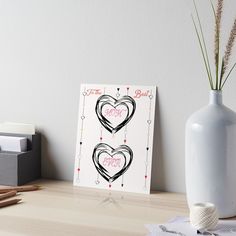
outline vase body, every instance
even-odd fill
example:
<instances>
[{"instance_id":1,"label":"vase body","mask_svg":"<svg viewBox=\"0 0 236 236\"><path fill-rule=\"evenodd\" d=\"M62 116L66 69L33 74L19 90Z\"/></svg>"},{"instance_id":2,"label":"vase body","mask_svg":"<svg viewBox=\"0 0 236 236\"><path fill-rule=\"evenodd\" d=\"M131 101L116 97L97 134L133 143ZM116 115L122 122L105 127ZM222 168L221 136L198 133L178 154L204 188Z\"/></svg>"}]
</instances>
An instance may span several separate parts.
<instances>
[{"instance_id":1,"label":"vase body","mask_svg":"<svg viewBox=\"0 0 236 236\"><path fill-rule=\"evenodd\" d=\"M186 189L188 205L190 206L196 203L203 202L210 202L216 205L220 218L232 217L236 215L236 113L231 110L222 104L222 96L221 91L214 91L210 91L210 101L208 105L195 113L189 118L186 124L185 139L185 167Z\"/></svg>"}]
</instances>

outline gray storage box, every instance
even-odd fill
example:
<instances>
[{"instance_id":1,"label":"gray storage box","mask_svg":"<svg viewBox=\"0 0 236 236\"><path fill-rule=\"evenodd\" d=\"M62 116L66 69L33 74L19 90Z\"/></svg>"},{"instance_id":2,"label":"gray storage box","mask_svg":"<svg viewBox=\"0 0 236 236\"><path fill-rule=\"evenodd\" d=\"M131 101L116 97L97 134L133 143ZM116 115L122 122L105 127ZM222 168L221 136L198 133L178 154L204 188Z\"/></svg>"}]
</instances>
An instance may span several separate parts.
<instances>
[{"instance_id":1,"label":"gray storage box","mask_svg":"<svg viewBox=\"0 0 236 236\"><path fill-rule=\"evenodd\" d=\"M34 135L12 134L0 133L0 135L11 136L23 137L27 137L27 152L10 152L0 151L0 185L7 185L16 186L25 184L41 177L41 136L38 132Z\"/></svg>"}]
</instances>

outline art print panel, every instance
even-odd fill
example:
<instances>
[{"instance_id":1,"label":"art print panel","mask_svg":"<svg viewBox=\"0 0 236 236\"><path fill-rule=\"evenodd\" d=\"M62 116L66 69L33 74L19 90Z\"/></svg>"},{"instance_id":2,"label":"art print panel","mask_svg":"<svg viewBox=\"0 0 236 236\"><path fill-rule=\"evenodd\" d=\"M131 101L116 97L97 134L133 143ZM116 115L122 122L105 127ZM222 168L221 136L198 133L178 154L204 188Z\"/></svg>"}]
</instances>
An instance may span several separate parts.
<instances>
[{"instance_id":1,"label":"art print panel","mask_svg":"<svg viewBox=\"0 0 236 236\"><path fill-rule=\"evenodd\" d=\"M142 193L150 193L151 170L152 158L155 106L156 94L156 86L150 86L104 85L94 84L81 84L77 141L74 174L74 185L88 187Z\"/></svg>"}]
</instances>

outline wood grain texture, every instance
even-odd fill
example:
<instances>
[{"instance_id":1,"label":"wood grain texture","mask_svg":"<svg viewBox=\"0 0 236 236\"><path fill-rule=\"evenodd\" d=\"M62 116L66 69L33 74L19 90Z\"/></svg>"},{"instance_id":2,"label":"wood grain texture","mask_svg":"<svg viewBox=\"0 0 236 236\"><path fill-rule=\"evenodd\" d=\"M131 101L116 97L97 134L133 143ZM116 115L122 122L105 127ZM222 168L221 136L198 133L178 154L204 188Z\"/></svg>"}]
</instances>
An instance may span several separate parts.
<instances>
[{"instance_id":1,"label":"wood grain texture","mask_svg":"<svg viewBox=\"0 0 236 236\"><path fill-rule=\"evenodd\" d=\"M31 185L17 186L13 187L9 186L4 186L0 185L0 194L10 192L8 191L24 192L31 191L35 191L40 189L40 186L36 185Z\"/></svg>"},{"instance_id":2,"label":"wood grain texture","mask_svg":"<svg viewBox=\"0 0 236 236\"><path fill-rule=\"evenodd\" d=\"M15 196L16 196L17 192L18 191L12 190L14 191L10 191L3 194L0 194L0 201L1 201L8 198Z\"/></svg>"},{"instance_id":3,"label":"wood grain texture","mask_svg":"<svg viewBox=\"0 0 236 236\"><path fill-rule=\"evenodd\" d=\"M143 224L152 223L159 223L164 222L172 217L179 215L188 216L188 211L185 196L181 194L156 192L149 195L115 192L85 188L75 187L70 182L41 180L36 183L42 185L42 190L38 191L21 193L23 202L20 204L6 208L0 209L0 235L13 236L18 235L43 236L49 236L54 235L61 236L65 235L98 236L100 235L105 236L111 235L115 236L144 235L148 233Z\"/></svg>"},{"instance_id":4,"label":"wood grain texture","mask_svg":"<svg viewBox=\"0 0 236 236\"><path fill-rule=\"evenodd\" d=\"M0 201L0 208L6 207L17 204L23 199L12 199L10 200Z\"/></svg>"}]
</instances>

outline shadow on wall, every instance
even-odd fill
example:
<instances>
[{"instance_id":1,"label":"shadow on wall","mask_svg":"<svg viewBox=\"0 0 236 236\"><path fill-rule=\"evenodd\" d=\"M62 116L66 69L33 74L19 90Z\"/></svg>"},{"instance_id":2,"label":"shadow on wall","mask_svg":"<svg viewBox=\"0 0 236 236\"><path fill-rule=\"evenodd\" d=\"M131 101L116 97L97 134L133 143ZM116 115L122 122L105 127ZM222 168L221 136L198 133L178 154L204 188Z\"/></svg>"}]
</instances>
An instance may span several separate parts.
<instances>
[{"instance_id":1,"label":"shadow on wall","mask_svg":"<svg viewBox=\"0 0 236 236\"><path fill-rule=\"evenodd\" d=\"M154 129L153 148L152 170L151 173L151 191L158 190L164 190L162 186L165 186L165 178L164 169L165 171L164 165L163 154L162 141L161 124L160 115L159 102L158 93L157 91L156 102L155 121Z\"/></svg>"},{"instance_id":2,"label":"shadow on wall","mask_svg":"<svg viewBox=\"0 0 236 236\"><path fill-rule=\"evenodd\" d=\"M56 166L55 162L52 160L54 159L51 152L50 151L50 145L49 141L46 136L44 132L40 130L41 136L41 144L42 142L41 151L41 168L42 166L41 174L42 178L46 178L55 179L55 176L59 176L59 171Z\"/></svg>"}]
</instances>

